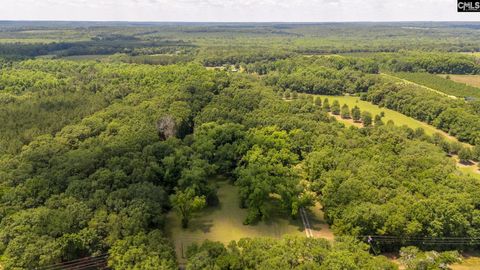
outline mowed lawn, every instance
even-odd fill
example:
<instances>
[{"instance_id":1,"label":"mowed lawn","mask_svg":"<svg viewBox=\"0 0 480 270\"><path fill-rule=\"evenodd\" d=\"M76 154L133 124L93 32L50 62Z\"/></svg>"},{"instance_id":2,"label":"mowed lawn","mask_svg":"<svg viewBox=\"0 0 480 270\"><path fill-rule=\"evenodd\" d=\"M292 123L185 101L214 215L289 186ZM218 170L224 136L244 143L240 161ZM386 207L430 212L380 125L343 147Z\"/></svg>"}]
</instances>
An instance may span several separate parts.
<instances>
[{"instance_id":1,"label":"mowed lawn","mask_svg":"<svg viewBox=\"0 0 480 270\"><path fill-rule=\"evenodd\" d=\"M184 257L188 246L195 242L200 243L207 239L213 241L218 241L227 244L233 240L237 240L248 237L273 237L277 238L286 234L301 235L305 235L304 228L300 218L294 220L290 218L288 214L279 209L273 210L274 214L271 219L265 222L261 221L255 225L242 225L247 215L247 210L239 208L239 188L233 185L223 178L218 184L218 194L220 205L216 207L210 207L196 214L190 223L189 228L185 229L181 228L180 220L175 211L171 211L168 216L166 225L168 235L174 243L179 261L184 262ZM321 211L309 211L310 221L313 228L319 228L323 219Z\"/></svg>"}]
</instances>

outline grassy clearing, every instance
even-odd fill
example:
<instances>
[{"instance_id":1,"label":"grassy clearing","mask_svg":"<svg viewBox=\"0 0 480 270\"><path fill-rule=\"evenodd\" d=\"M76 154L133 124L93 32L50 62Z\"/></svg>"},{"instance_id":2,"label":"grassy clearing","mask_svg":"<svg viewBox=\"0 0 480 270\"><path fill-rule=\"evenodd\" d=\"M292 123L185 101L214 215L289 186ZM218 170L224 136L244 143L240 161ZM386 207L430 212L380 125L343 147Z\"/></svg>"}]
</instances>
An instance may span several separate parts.
<instances>
[{"instance_id":1,"label":"grassy clearing","mask_svg":"<svg viewBox=\"0 0 480 270\"><path fill-rule=\"evenodd\" d=\"M247 215L247 209L239 209L238 187L234 186L223 178L218 184L218 196L220 201L220 205L216 207L210 207L197 214L191 221L189 228L185 229L181 228L180 220L175 212L171 211L167 218L167 233L174 243L180 263L184 261L184 255L188 246L195 242L199 243L207 239L214 241L218 241L227 244L233 240L237 240L248 237L271 237L278 238L286 234L301 235L305 235L304 228L300 218L293 220L288 218L289 215L280 210L272 211L274 214L269 221L262 221L255 225L242 225ZM318 236L324 236L333 238L333 234L329 231L323 232L322 229L327 225L323 221L323 215L318 206L309 210L310 221Z\"/></svg>"},{"instance_id":2,"label":"grassy clearing","mask_svg":"<svg viewBox=\"0 0 480 270\"><path fill-rule=\"evenodd\" d=\"M480 256L479 252L475 252L472 254L467 253L463 254L464 258L463 262L458 264L455 264L450 266L452 270L476 270L480 269Z\"/></svg>"},{"instance_id":3,"label":"grassy clearing","mask_svg":"<svg viewBox=\"0 0 480 270\"><path fill-rule=\"evenodd\" d=\"M437 75L443 78L445 78L448 76L450 77L450 80L460 83L461 83L475 87L480 87L480 75L459 75L451 74L449 75Z\"/></svg>"},{"instance_id":4,"label":"grassy clearing","mask_svg":"<svg viewBox=\"0 0 480 270\"><path fill-rule=\"evenodd\" d=\"M331 105L334 100L339 100L341 107L343 104L347 104L351 110L354 106L358 106L362 111L369 111L374 116L383 112L385 113L384 122L391 120L397 125L401 126L404 125L414 129L418 128L422 128L425 130L426 134L431 135L435 133L440 133L452 141L456 140L455 138L442 131L439 130L432 126L404 115L400 113L386 108L382 108L369 102L360 100L360 98L355 96L327 96L321 95L322 101L326 98L328 98ZM349 126L354 125L351 121L341 121Z\"/></svg>"}]
</instances>

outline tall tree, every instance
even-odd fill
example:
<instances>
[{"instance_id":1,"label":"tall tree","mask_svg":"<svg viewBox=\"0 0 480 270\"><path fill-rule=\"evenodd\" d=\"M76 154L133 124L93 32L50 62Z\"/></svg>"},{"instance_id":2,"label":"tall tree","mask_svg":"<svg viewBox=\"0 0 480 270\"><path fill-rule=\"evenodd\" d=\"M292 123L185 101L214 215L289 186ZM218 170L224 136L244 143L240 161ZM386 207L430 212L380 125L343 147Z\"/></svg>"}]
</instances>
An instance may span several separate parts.
<instances>
[{"instance_id":1,"label":"tall tree","mask_svg":"<svg viewBox=\"0 0 480 270\"><path fill-rule=\"evenodd\" d=\"M331 107L332 114L337 115L339 115L341 111L341 109L340 104L338 100L334 100Z\"/></svg>"},{"instance_id":2,"label":"tall tree","mask_svg":"<svg viewBox=\"0 0 480 270\"><path fill-rule=\"evenodd\" d=\"M193 213L205 207L206 203L205 196L196 196L195 192L192 188L188 188L183 191L178 190L175 194L171 195L171 202L174 208L179 214L181 218L182 227L187 228L191 217Z\"/></svg>"},{"instance_id":3,"label":"tall tree","mask_svg":"<svg viewBox=\"0 0 480 270\"><path fill-rule=\"evenodd\" d=\"M358 106L354 106L354 108L352 108L351 114L352 118L355 122L359 122L361 118L361 111L359 107Z\"/></svg>"},{"instance_id":4,"label":"tall tree","mask_svg":"<svg viewBox=\"0 0 480 270\"><path fill-rule=\"evenodd\" d=\"M349 119L350 117L350 110L347 104L344 104L341 109L341 117L344 119Z\"/></svg>"},{"instance_id":5,"label":"tall tree","mask_svg":"<svg viewBox=\"0 0 480 270\"><path fill-rule=\"evenodd\" d=\"M364 127L368 127L372 125L372 114L370 112L366 111L364 111L363 113L362 111L361 117Z\"/></svg>"}]
</instances>

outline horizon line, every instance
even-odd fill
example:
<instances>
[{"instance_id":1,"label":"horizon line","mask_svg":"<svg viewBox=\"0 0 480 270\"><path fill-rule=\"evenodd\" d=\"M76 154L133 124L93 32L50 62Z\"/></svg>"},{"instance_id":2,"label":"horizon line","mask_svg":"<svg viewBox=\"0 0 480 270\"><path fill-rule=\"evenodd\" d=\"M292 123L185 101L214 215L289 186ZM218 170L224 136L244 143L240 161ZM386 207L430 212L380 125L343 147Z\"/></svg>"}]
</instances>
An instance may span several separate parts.
<instances>
[{"instance_id":1,"label":"horizon line","mask_svg":"<svg viewBox=\"0 0 480 270\"><path fill-rule=\"evenodd\" d=\"M95 23L208 23L217 24L221 23L232 24L263 24L261 23L270 24L309 24L332 23L471 23L480 24L480 21L458 20L388 20L362 20L354 21L356 20L334 21L336 20L328 21L184 21L180 20L170 21L154 21L150 20L146 21L138 20L74 20L52 19L0 19L0 22L72 22Z\"/></svg>"}]
</instances>

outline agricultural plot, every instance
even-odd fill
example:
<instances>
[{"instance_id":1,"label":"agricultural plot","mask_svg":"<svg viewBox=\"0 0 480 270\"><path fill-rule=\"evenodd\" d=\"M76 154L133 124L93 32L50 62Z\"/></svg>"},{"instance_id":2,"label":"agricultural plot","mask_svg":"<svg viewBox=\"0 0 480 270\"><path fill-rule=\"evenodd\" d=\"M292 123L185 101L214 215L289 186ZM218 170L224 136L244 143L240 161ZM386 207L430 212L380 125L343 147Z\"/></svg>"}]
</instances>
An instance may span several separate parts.
<instances>
[{"instance_id":1,"label":"agricultural plot","mask_svg":"<svg viewBox=\"0 0 480 270\"><path fill-rule=\"evenodd\" d=\"M442 77L437 76L433 74L425 73L395 73L394 76L428 87L439 91L448 95L455 96L461 98L480 98L480 89L464 83L457 82L457 80L452 80Z\"/></svg>"},{"instance_id":2,"label":"agricultural plot","mask_svg":"<svg viewBox=\"0 0 480 270\"><path fill-rule=\"evenodd\" d=\"M439 75L440 77L445 78L450 78L452 81L464 84L475 87L480 87L480 75L462 75L450 74L448 75Z\"/></svg>"}]
</instances>

